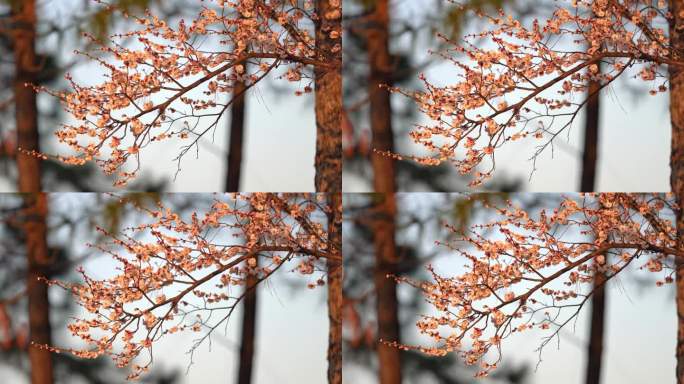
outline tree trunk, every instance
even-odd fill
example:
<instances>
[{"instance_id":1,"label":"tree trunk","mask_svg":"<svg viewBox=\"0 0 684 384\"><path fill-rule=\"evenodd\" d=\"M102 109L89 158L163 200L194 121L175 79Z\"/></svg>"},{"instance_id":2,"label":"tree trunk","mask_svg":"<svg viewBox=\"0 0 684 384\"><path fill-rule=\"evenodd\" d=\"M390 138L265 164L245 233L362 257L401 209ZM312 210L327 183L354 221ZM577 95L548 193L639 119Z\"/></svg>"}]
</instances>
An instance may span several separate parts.
<instances>
[{"instance_id":1,"label":"tree trunk","mask_svg":"<svg viewBox=\"0 0 684 384\"><path fill-rule=\"evenodd\" d=\"M684 72L681 67L670 66L670 106L672 135L671 152L671 188L679 206L684 208ZM684 259L675 258L677 295L676 293L678 325L676 357L677 363L676 373L677 383L684 384ZM673 18L670 23L669 33L671 41L671 51L674 59L681 60L684 52L684 0L671 0L669 5ZM681 207L677 212L678 249L684 249L684 214Z\"/></svg>"},{"instance_id":2,"label":"tree trunk","mask_svg":"<svg viewBox=\"0 0 684 384\"><path fill-rule=\"evenodd\" d=\"M396 254L395 233L396 200L394 195L396 187L394 161L380 153L372 152L371 159L374 176L374 189L377 194L376 217L374 224L375 269L374 274L378 336L379 341L400 342L400 335L396 282L386 276L395 272L398 259ZM389 50L389 7L388 0L376 0L374 4L373 15L368 27L367 39L370 71L369 85L370 117L372 136L372 148L381 152L393 151L392 110L389 90L383 87L392 85L392 61ZM377 346L379 384L400 384L402 380L401 375L401 357L400 350L379 342Z\"/></svg>"},{"instance_id":3,"label":"tree trunk","mask_svg":"<svg viewBox=\"0 0 684 384\"><path fill-rule=\"evenodd\" d=\"M588 96L585 125L584 149L583 154L580 192L595 192L596 172L598 155L599 139L600 109L600 98L598 93L600 86L599 82L591 81L589 84Z\"/></svg>"},{"instance_id":4,"label":"tree trunk","mask_svg":"<svg viewBox=\"0 0 684 384\"><path fill-rule=\"evenodd\" d=\"M46 241L46 234L47 196L43 193L24 194L24 199L26 208L24 228L28 263L27 286L29 321L29 339L31 343L28 348L28 352L31 369L31 384L53 384L53 364L51 352L40 346L51 345L51 328L49 316L50 305L48 295L48 284L38 278L49 278L51 262Z\"/></svg>"},{"instance_id":5,"label":"tree trunk","mask_svg":"<svg viewBox=\"0 0 684 384\"><path fill-rule=\"evenodd\" d=\"M394 193L376 194L376 214L373 226L374 233L375 263L374 280L376 295L376 305L378 336L377 352L379 368L379 384L400 384L402 380L401 369L401 355L399 349L388 345L382 342L400 342L400 329L398 317L398 304L395 280L387 276L396 272L396 267L399 261L396 253L395 232L396 201Z\"/></svg>"},{"instance_id":6,"label":"tree trunk","mask_svg":"<svg viewBox=\"0 0 684 384\"><path fill-rule=\"evenodd\" d=\"M18 173L18 190L25 194L26 218L24 225L28 266L27 285L30 342L28 352L31 369L31 384L53 384L52 354L40 346L51 345L51 330L49 314L48 284L37 279L48 276L51 262L48 254L46 226L47 204L47 196L42 193L40 165L38 158L24 153L24 151L39 151L39 141L36 94L30 84L34 84L38 68L35 51L36 23L35 0L26 0L12 3L12 16L14 20L13 41L15 68L14 90L17 138L17 146L23 150L16 154Z\"/></svg>"},{"instance_id":7,"label":"tree trunk","mask_svg":"<svg viewBox=\"0 0 684 384\"><path fill-rule=\"evenodd\" d=\"M248 275L246 283L246 290L243 302L242 334L241 338L239 367L237 384L250 384L252 379L253 364L255 351L255 340L257 312L257 289L258 277L255 275Z\"/></svg>"},{"instance_id":8,"label":"tree trunk","mask_svg":"<svg viewBox=\"0 0 684 384\"><path fill-rule=\"evenodd\" d=\"M233 104L231 105L230 132L226 181L226 192L239 192L240 185L243 148L243 142L245 118L245 94L246 86L244 82L240 81L235 84L233 92Z\"/></svg>"},{"instance_id":9,"label":"tree trunk","mask_svg":"<svg viewBox=\"0 0 684 384\"><path fill-rule=\"evenodd\" d=\"M317 192L324 192L337 193L342 191L342 139L341 131L342 101L342 82L341 71L342 65L341 12L341 0L317 0L316 10L319 18L316 22L316 45L319 60L326 62L330 66L325 68L319 66L315 68L315 111L317 132L315 166L316 171L315 186Z\"/></svg>"},{"instance_id":10,"label":"tree trunk","mask_svg":"<svg viewBox=\"0 0 684 384\"><path fill-rule=\"evenodd\" d=\"M329 206L331 210L328 214L329 257L327 260L328 315L329 319L328 370L328 384L342 384L342 302L343 298L342 294L343 272L341 255L342 197L341 193L335 193L328 196Z\"/></svg>"},{"instance_id":11,"label":"tree trunk","mask_svg":"<svg viewBox=\"0 0 684 384\"><path fill-rule=\"evenodd\" d=\"M594 284L595 290L591 300L591 311L590 336L587 354L588 357L586 371L586 384L599 384L601 371L605 320L605 316L606 296L603 284L605 283L605 274L601 273L594 273Z\"/></svg>"},{"instance_id":12,"label":"tree trunk","mask_svg":"<svg viewBox=\"0 0 684 384\"><path fill-rule=\"evenodd\" d=\"M601 273L594 273L594 293L591 300L591 311L590 334L587 352L587 360L585 384L599 384L601 371L605 320L606 293L604 289L605 275ZM600 83L592 80L589 84L585 126L584 150L582 163L581 192L595 192L597 157L599 142L600 98L598 93L600 89Z\"/></svg>"},{"instance_id":13,"label":"tree trunk","mask_svg":"<svg viewBox=\"0 0 684 384\"><path fill-rule=\"evenodd\" d=\"M381 152L393 151L392 113L390 99L390 92L383 86L392 84L392 61L389 51L389 9L388 0L376 0L374 4L374 12L369 25L367 38L370 72L369 85L370 117L372 136L372 148ZM374 175L374 190L379 193L392 193L396 192L394 161L386 156L373 151L371 158Z\"/></svg>"},{"instance_id":14,"label":"tree trunk","mask_svg":"<svg viewBox=\"0 0 684 384\"><path fill-rule=\"evenodd\" d=\"M15 65L14 89L17 141L17 146L23 150L16 153L17 164L19 177L18 184L19 192L41 192L40 161L37 157L25 153L25 151L39 151L39 139L37 115L36 93L30 85L34 84L38 68L35 51L35 28L36 20L34 0L26 0L13 3L12 15L15 23L13 34L13 42Z\"/></svg>"}]
</instances>

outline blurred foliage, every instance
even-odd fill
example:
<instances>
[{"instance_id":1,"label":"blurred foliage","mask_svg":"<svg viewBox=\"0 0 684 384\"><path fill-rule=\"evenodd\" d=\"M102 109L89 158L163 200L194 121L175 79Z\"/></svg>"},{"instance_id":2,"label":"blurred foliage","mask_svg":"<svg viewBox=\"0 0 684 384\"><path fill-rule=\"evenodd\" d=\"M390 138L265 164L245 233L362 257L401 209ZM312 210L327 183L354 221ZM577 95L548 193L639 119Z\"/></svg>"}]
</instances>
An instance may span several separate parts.
<instances>
[{"instance_id":1,"label":"blurred foliage","mask_svg":"<svg viewBox=\"0 0 684 384\"><path fill-rule=\"evenodd\" d=\"M460 37L468 22L468 13L472 12L485 13L501 9L506 3L510 3L516 0L467 0L469 1L464 1L462 5L457 5L453 4L449 5L447 10L444 14L442 24L446 30L446 34L452 39L456 39Z\"/></svg>"},{"instance_id":2,"label":"blurred foliage","mask_svg":"<svg viewBox=\"0 0 684 384\"><path fill-rule=\"evenodd\" d=\"M110 3L113 7L101 7L90 16L88 22L85 23L83 29L93 34L98 39L106 42L111 29L116 21L114 9L128 13L142 12L149 8L155 3L159 2L161 0L115 0ZM84 0L86 3L92 0Z\"/></svg>"},{"instance_id":3,"label":"blurred foliage","mask_svg":"<svg viewBox=\"0 0 684 384\"><path fill-rule=\"evenodd\" d=\"M124 214L130 207L129 205L121 204L118 199L106 199L103 209L102 216L102 220L104 224L103 228L107 230L109 233L118 234L121 226L121 221ZM158 193L152 192L150 193L130 193L125 195L128 202L135 206L145 206L148 204L157 204L161 199L161 195Z\"/></svg>"},{"instance_id":4,"label":"blurred foliage","mask_svg":"<svg viewBox=\"0 0 684 384\"><path fill-rule=\"evenodd\" d=\"M510 193L500 192L498 193L473 194L468 196L468 198L454 199L452 205L450 217L454 228L460 231L465 231L472 223L473 211L479 207L484 206L495 206L498 204L504 203L510 198Z\"/></svg>"}]
</instances>

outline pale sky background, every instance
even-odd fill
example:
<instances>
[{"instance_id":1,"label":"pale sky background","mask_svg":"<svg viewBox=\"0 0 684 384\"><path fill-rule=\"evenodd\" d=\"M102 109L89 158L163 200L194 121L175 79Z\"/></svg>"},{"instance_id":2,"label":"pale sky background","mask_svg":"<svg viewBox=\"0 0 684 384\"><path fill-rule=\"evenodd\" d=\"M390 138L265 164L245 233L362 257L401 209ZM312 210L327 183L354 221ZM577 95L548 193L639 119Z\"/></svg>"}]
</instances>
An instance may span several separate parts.
<instances>
[{"instance_id":1,"label":"pale sky background","mask_svg":"<svg viewBox=\"0 0 684 384\"><path fill-rule=\"evenodd\" d=\"M318 384L325 382L327 367L328 323L325 287L310 289L305 286L319 278L320 273L305 277L293 271L297 263L289 263L259 286L256 349L253 376L255 384L286 383ZM194 354L194 363L186 373L190 358L187 352L200 333L181 333L165 336L154 348L154 363L152 368L158 367L163 371L174 369L181 371L179 384L222 384L236 382L242 314L240 304L225 328L221 325L214 335L211 350L208 342L201 345ZM111 277L119 265L106 255L90 252L85 243L93 241L92 224L84 221L73 235L70 248L74 258L89 255L82 264L88 274L97 278ZM52 209L67 212L69 217L81 217L82 207L95 207L97 203L94 194L61 194L51 196ZM0 365L0 375L2 383L24 384L29 382L7 367ZM79 345L80 339L69 336L68 331L55 329L54 334L56 346ZM189 195L199 208L205 207L211 195ZM66 230L51 234L55 244L64 243L65 236L70 236ZM56 297L64 294L59 288L51 288L50 294ZM132 226L131 216L121 226ZM140 362L147 361L145 356Z\"/></svg>"},{"instance_id":2,"label":"pale sky background","mask_svg":"<svg viewBox=\"0 0 684 384\"><path fill-rule=\"evenodd\" d=\"M636 272L635 266L643 265L646 261L638 261L616 280L610 281L607 296L608 303L602 384L675 383L676 318L673 286L659 287L652 284L644 288L633 281L635 276L652 278L653 274L646 272ZM583 384L586 365L585 342L588 338L588 308L584 308L575 329L567 327L561 338L559 348L555 342L547 345L542 354L542 361L535 372L531 373L530 384ZM536 351L545 333L533 331L515 335L503 341L503 365L510 364L516 366L525 362L533 368L540 358ZM427 217L436 205L445 208L445 197L437 194L400 194L399 207L404 212L411 212L419 217ZM437 271L444 275L455 275L465 262L457 255L444 252L432 262ZM434 250L434 241L446 239L433 229L428 229L422 239L416 239L417 232L413 230L403 233L399 238L401 242L412 243L417 240L422 250ZM371 384L376 382L374 376L367 371L350 366L345 369L345 383ZM402 335L409 340L418 340L420 336L414 327L402 328ZM416 291L410 287L400 285L400 295L415 295Z\"/></svg>"},{"instance_id":3,"label":"pale sky background","mask_svg":"<svg viewBox=\"0 0 684 384\"><path fill-rule=\"evenodd\" d=\"M294 96L295 87L285 80L270 78L248 91L241 191L299 192L314 191L315 127L313 109L313 98L311 94L299 97ZM206 135L197 159L194 153L188 153L182 162L182 170L174 181L177 165L173 160L179 152L180 144L169 141L149 146L142 153L142 166L138 178L169 179L169 192L215 192L224 190L225 157L229 133L225 116L215 133L213 143L210 135ZM81 5L83 0L42 0L39 16L43 20L59 20L63 23L69 22L75 5ZM100 82L102 73L98 65L85 61L70 71L77 82L90 84ZM0 178L0 191L13 191L15 187ZM67 61L72 59L73 46L63 48ZM282 93L273 90L274 81L278 88L286 90ZM104 184L104 191L112 190L111 184ZM40 98L50 98L48 94ZM186 23L190 20L186 15ZM194 15L194 11L187 11Z\"/></svg>"},{"instance_id":4,"label":"pale sky background","mask_svg":"<svg viewBox=\"0 0 684 384\"><path fill-rule=\"evenodd\" d=\"M597 191L629 191L633 192L656 191L669 191L669 159L670 151L669 102L667 93L653 97L643 93L636 99L625 89L624 84L642 84L639 80L623 79L602 92L602 112L597 187ZM504 175L508 178L515 177L523 181L522 185L523 191L538 192L555 192L576 191L579 187L581 152L583 141L583 118L579 118L567 136L567 130L557 138L555 155L548 150L538 159L537 170L528 182L533 163L528 160L534 153L535 142L523 140L513 143L508 143L497 153L497 169L494 174ZM407 22L412 25L421 22L426 12L434 11L435 0L395 0L391 2L393 20ZM436 84L452 84L457 82L457 68L436 58L436 62L425 71L426 77ZM369 191L371 186L352 175L345 175L345 192ZM419 40L414 50L414 63L423 63L429 56L423 39ZM414 120L406 121L395 120L395 127L428 122L420 113ZM471 23L464 33L471 33L484 25L478 22ZM395 49L408 47L409 42L407 36L395 45ZM393 95L393 102L398 106L405 102L402 95ZM396 137L395 142L400 144L407 142L407 138ZM422 89L422 84L416 84L411 87ZM409 144L420 151L421 147ZM489 166L489 162L483 162L483 166Z\"/></svg>"}]
</instances>

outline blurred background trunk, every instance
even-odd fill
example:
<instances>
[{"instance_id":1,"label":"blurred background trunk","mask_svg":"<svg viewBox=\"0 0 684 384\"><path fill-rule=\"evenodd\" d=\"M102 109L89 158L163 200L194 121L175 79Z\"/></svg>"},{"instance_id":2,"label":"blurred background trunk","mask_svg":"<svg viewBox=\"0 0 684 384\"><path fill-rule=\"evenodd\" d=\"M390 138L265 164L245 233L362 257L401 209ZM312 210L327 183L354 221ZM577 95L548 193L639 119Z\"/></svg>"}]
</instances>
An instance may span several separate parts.
<instances>
[{"instance_id":1,"label":"blurred background trunk","mask_svg":"<svg viewBox=\"0 0 684 384\"><path fill-rule=\"evenodd\" d=\"M239 192L240 188L241 173L243 154L243 149L245 122L245 99L244 94L246 90L246 85L242 80L235 83L233 91L230 120L230 127L229 144L227 164L227 170L225 192Z\"/></svg>"},{"instance_id":2,"label":"blurred background trunk","mask_svg":"<svg viewBox=\"0 0 684 384\"><path fill-rule=\"evenodd\" d=\"M374 284L376 293L378 374L379 384L400 384L402 380L400 350L383 342L400 342L400 329L398 317L398 306L395 280L387 275L394 274L399 261L396 253L395 232L396 201L395 194L396 188L394 160L378 152L371 152L371 158L376 206L373 240L375 259ZM367 42L370 75L368 83L368 91L370 106L370 122L372 137L372 149L382 152L390 152L394 150L392 123L391 95L387 87L392 85L393 62L389 50L389 0L376 0L370 5L368 12L370 16L367 33Z\"/></svg>"},{"instance_id":3,"label":"blurred background trunk","mask_svg":"<svg viewBox=\"0 0 684 384\"><path fill-rule=\"evenodd\" d=\"M245 296L243 300L243 307L242 328L240 350L240 355L238 377L238 384L250 384L252 380L253 365L255 352L255 340L257 321L257 291L258 277L254 274L247 275L245 290ZM254 267L258 269L258 264ZM256 257L257 262L260 258Z\"/></svg>"},{"instance_id":4,"label":"blurred background trunk","mask_svg":"<svg viewBox=\"0 0 684 384\"><path fill-rule=\"evenodd\" d=\"M600 81L589 81L584 134L584 146L582 162L580 192L596 192L597 167L599 140L600 114L601 108L599 91L601 86ZM590 301L590 327L589 342L587 348L587 360L585 384L599 384L603 357L603 347L605 320L606 292L603 285L606 277L604 273L594 273L594 293ZM599 74L602 68L599 63Z\"/></svg>"},{"instance_id":5,"label":"blurred background trunk","mask_svg":"<svg viewBox=\"0 0 684 384\"><path fill-rule=\"evenodd\" d=\"M35 51L36 25L35 0L12 1L12 17L14 24L13 37L12 41L13 45L15 66L14 91L15 114L17 137L17 145L21 152L16 153L18 172L18 190L23 193L36 192L42 192L41 183L40 160L35 156L25 153L25 151L40 151L39 144L38 118L36 94L31 85L35 84L39 68Z\"/></svg>"},{"instance_id":6,"label":"blurred background trunk","mask_svg":"<svg viewBox=\"0 0 684 384\"><path fill-rule=\"evenodd\" d=\"M52 352L48 351L44 346L51 346L50 304L48 294L48 284L40 278L50 278L51 262L46 240L47 234L46 219L48 207L46 194L40 193L24 194L25 207L24 228L26 244L28 271L26 284L28 299L29 323L29 341L28 352L31 369L31 384L53 384L53 359Z\"/></svg>"},{"instance_id":7,"label":"blurred background trunk","mask_svg":"<svg viewBox=\"0 0 684 384\"><path fill-rule=\"evenodd\" d=\"M25 207L24 228L26 243L28 271L26 281L28 300L29 322L29 341L28 352L31 369L31 384L53 384L53 354L41 346L52 345L49 312L50 307L47 284L38 278L49 278L49 273L51 261L48 253L46 219L48 207L46 195L42 193L40 163L38 158L23 151L40 151L36 94L32 87L35 83L39 69L35 51L36 27L36 5L34 0L12 2L12 15L14 26L12 43L14 51L15 70L14 89L17 141L17 145L22 151L17 153L18 189L24 196Z\"/></svg>"}]
</instances>

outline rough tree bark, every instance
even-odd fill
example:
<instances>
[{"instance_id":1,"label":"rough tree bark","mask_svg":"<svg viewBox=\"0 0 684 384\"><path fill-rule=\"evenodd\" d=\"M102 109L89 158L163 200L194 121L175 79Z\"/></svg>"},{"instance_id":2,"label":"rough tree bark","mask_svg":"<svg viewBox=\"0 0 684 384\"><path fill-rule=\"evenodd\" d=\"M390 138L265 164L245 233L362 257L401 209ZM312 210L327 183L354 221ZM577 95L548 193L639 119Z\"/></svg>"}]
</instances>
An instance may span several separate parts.
<instances>
[{"instance_id":1,"label":"rough tree bark","mask_svg":"<svg viewBox=\"0 0 684 384\"><path fill-rule=\"evenodd\" d=\"M318 67L314 68L315 76L315 111L317 132L315 166L316 171L315 182L316 192L340 193L342 189L342 137L341 133L342 99L342 78L341 74L342 60L341 37L333 38L341 35L341 0L316 0L316 10L319 17L316 23L316 44L320 59L332 65L328 68Z\"/></svg>"},{"instance_id":2,"label":"rough tree bark","mask_svg":"<svg viewBox=\"0 0 684 384\"><path fill-rule=\"evenodd\" d=\"M328 202L330 209L328 215L329 257L327 260L327 281L328 297L327 302L328 306L329 328L328 363L328 384L342 384L342 292L343 274L341 250L342 212L342 197L341 193L328 194Z\"/></svg>"},{"instance_id":3,"label":"rough tree bark","mask_svg":"<svg viewBox=\"0 0 684 384\"><path fill-rule=\"evenodd\" d=\"M682 67L670 66L669 72L670 80L670 106L672 135L670 164L671 168L671 189L680 207L684 205L684 71ZM676 257L675 261L676 273L676 294L678 326L676 356L677 364L676 372L678 384L684 383L684 260ZM671 41L671 52L673 59L682 60L682 53L684 53L684 0L670 0L669 6L673 18L670 22L669 34ZM676 221L678 237L678 248L684 249L684 214L681 208L677 211Z\"/></svg>"},{"instance_id":4,"label":"rough tree bark","mask_svg":"<svg viewBox=\"0 0 684 384\"><path fill-rule=\"evenodd\" d=\"M240 354L238 377L237 384L250 384L252 379L253 364L255 351L256 320L257 318L257 290L258 278L254 275L248 275L246 283L246 292L243 301L242 333L241 337Z\"/></svg>"},{"instance_id":5,"label":"rough tree bark","mask_svg":"<svg viewBox=\"0 0 684 384\"><path fill-rule=\"evenodd\" d=\"M244 82L240 81L235 84L233 92L233 102L231 106L229 146L227 164L226 187L226 192L239 192L241 175L243 151L243 144L245 117L245 99L244 94L246 87Z\"/></svg>"},{"instance_id":6,"label":"rough tree bark","mask_svg":"<svg viewBox=\"0 0 684 384\"><path fill-rule=\"evenodd\" d=\"M31 369L31 384L53 384L53 369L52 354L37 345L51 345L51 328L49 314L48 286L37 278L49 277L50 263L46 234L47 196L42 193L40 165L38 158L18 151L16 159L18 174L18 191L23 193L26 212L24 227L26 242L28 272L26 281L28 299L30 344L28 352ZM15 69L14 89L17 141L18 147L26 151L39 151L39 141L36 94L30 84L34 84L39 68L35 53L36 23L35 0L12 1L12 16L14 23L12 34L12 42L14 51Z\"/></svg>"},{"instance_id":7,"label":"rough tree bark","mask_svg":"<svg viewBox=\"0 0 684 384\"><path fill-rule=\"evenodd\" d=\"M590 321L590 330L589 343L587 349L587 360L585 384L599 384L602 364L603 345L605 321L606 292L603 286L605 282L605 274L597 272L594 276L594 293L591 300ZM601 108L599 92L601 84L592 80L589 84L585 124L585 133L580 192L595 192L596 175L599 141L600 112Z\"/></svg>"},{"instance_id":8,"label":"rough tree bark","mask_svg":"<svg viewBox=\"0 0 684 384\"><path fill-rule=\"evenodd\" d=\"M328 370L327 375L329 384L342 384L342 292L343 272L341 260L342 190L342 137L341 133L342 111L342 83L341 70L342 66L341 27L342 13L341 0L316 0L316 46L320 59L333 65L327 68L319 67L314 68L315 84L315 110L317 133L315 167L316 171L315 182L316 192L327 192L330 210L328 214L329 248L330 257L327 262L328 315L329 319Z\"/></svg>"},{"instance_id":9,"label":"rough tree bark","mask_svg":"<svg viewBox=\"0 0 684 384\"><path fill-rule=\"evenodd\" d=\"M373 151L371 159L374 176L374 189L376 193L376 212L374 226L375 269L374 274L378 336L378 340L400 342L400 335L396 282L386 276L395 272L398 261L396 252L395 233L396 200L394 195L396 187L394 161L388 157ZM372 135L372 149L384 152L393 152L392 115L390 93L384 86L392 86L392 60L389 50L389 7L388 0L376 0L372 6L372 16L369 20L367 38L370 72L369 83L370 119ZM400 350L380 342L377 346L377 352L379 368L379 384L400 384L402 380L401 373L401 357Z\"/></svg>"}]
</instances>

